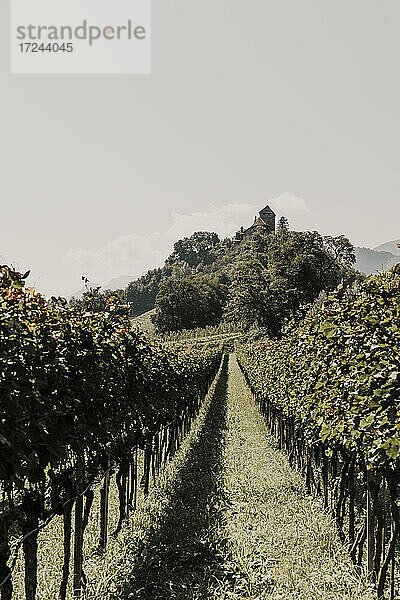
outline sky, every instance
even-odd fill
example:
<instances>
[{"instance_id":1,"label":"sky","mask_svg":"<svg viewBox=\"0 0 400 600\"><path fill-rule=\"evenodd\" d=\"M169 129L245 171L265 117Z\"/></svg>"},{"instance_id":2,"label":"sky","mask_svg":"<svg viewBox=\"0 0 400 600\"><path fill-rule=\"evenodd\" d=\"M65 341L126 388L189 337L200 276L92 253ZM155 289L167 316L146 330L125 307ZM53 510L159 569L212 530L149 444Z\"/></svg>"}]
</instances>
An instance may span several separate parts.
<instances>
[{"instance_id":1,"label":"sky","mask_svg":"<svg viewBox=\"0 0 400 600\"><path fill-rule=\"evenodd\" d=\"M9 75L9 19L7 2L0 5L0 28L3 50L0 54L0 160L2 185L0 221L0 262L11 262L22 270L33 270L28 282L47 294L68 295L80 288L82 274L101 284L115 277L140 275L149 268L161 265L177 239L199 230L214 230L222 236L232 235L241 224L247 226L267 203L289 219L292 228L316 230L329 235L346 234L355 244L370 247L400 237L400 80L397 73L400 50L400 3L396 0L210 0L152 0L152 73L148 75Z\"/></svg>"}]
</instances>

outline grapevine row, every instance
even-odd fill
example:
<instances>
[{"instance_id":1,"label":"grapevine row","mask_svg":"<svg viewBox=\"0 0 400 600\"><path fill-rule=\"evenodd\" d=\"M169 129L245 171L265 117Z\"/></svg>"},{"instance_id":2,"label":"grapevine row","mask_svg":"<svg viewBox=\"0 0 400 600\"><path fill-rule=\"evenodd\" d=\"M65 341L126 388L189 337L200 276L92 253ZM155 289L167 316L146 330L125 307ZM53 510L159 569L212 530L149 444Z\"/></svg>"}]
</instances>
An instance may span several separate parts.
<instances>
[{"instance_id":1,"label":"grapevine row","mask_svg":"<svg viewBox=\"0 0 400 600\"><path fill-rule=\"evenodd\" d=\"M400 449L400 267L395 267L391 272L378 274L366 281L355 295L340 287L335 294L328 297L316 314L310 313L300 325L291 324L281 340L270 340L247 344L238 348L238 359L271 430L278 440L281 448L286 450L292 463L304 472L308 489L314 488L323 496L325 507L331 507L341 538L348 541L351 555L355 563L362 566L365 546L369 573L377 584L378 598L384 598L388 576L390 597L394 599L395 551L400 529L399 515Z\"/></svg>"},{"instance_id":2,"label":"grapevine row","mask_svg":"<svg viewBox=\"0 0 400 600\"><path fill-rule=\"evenodd\" d=\"M75 595L79 597L82 584L82 542L93 499L93 486L104 478L102 489L100 547L104 549L107 537L107 502L110 473L116 472L120 503L120 525L137 494L137 449L144 450L144 486L147 493L151 469L154 476L176 449L195 417L220 364L222 350L218 347L189 348L184 346L168 348L149 340L129 323L111 298L107 311L99 313L73 311L63 299L46 300L33 290L24 290L22 276L3 266L0 273L0 484L1 488L0 521L0 576L1 600L10 600L12 596L12 576L9 564L12 544L19 539L23 542L25 558L25 591L27 600L35 600L37 584L37 533L55 514L64 515L64 565L59 598L65 600L69 572L72 508L75 504L75 536L74 581Z\"/></svg>"}]
</instances>

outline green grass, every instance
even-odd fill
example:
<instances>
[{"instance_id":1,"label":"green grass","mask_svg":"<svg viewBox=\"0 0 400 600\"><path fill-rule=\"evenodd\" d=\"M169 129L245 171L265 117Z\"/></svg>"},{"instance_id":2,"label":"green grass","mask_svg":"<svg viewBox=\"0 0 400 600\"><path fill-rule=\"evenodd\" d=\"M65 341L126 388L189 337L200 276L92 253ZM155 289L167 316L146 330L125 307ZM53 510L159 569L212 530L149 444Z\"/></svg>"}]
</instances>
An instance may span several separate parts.
<instances>
[{"instance_id":1,"label":"green grass","mask_svg":"<svg viewBox=\"0 0 400 600\"><path fill-rule=\"evenodd\" d=\"M136 598L150 600L169 598L213 598L213 572L219 568L220 556L215 542L218 538L215 533L219 518L218 490L222 475L223 444L226 413L227 366L225 362L213 394L204 405L195 428L185 442L181 451L158 487L153 490L143 510L137 513L131 525L136 531L135 536L126 528L121 541L121 553L112 566L115 577L112 585L97 597L103 600Z\"/></svg>"},{"instance_id":2,"label":"green grass","mask_svg":"<svg viewBox=\"0 0 400 600\"><path fill-rule=\"evenodd\" d=\"M261 416L256 407L235 359L231 358L228 392L228 429L225 452L224 494L226 506L224 513L224 530L228 541L227 552L240 575L236 580L235 595L222 597L258 599L264 598L277 599L364 600L375 598L373 590L369 589L366 577L356 573L345 549L339 540L333 520L323 509L319 500L306 494L304 482L300 475L292 470L285 455L278 451L273 441L267 433Z\"/></svg>"},{"instance_id":3,"label":"green grass","mask_svg":"<svg viewBox=\"0 0 400 600\"><path fill-rule=\"evenodd\" d=\"M111 480L109 506L109 538L107 551L102 558L97 552L99 537L100 509L100 486L95 491L95 496L88 525L85 532L84 551L84 570L90 584L90 597L97 598L97 590L108 585L106 580L114 575L105 569L108 557L119 551L119 540L112 537L112 532L116 529L119 516L119 505L117 488L114 475ZM52 600L57 598L62 575L63 555L63 526L61 517L55 517L39 534L38 565L38 581L37 600ZM22 549L20 549L15 571L13 575L14 594L13 599L21 600L25 598L24 591L24 570ZM71 559L68 595L68 599L72 599L72 561ZM142 506L145 501L142 490L139 490L139 506ZM139 457L141 464L143 461L143 452L139 450ZM72 536L71 548L73 551L73 534ZM74 520L74 510L71 516Z\"/></svg>"},{"instance_id":4,"label":"green grass","mask_svg":"<svg viewBox=\"0 0 400 600\"><path fill-rule=\"evenodd\" d=\"M140 327L145 333L151 337L154 337L155 333L155 327L152 322L151 318L155 313L155 309L153 309L137 317L132 317L132 322Z\"/></svg>"}]
</instances>

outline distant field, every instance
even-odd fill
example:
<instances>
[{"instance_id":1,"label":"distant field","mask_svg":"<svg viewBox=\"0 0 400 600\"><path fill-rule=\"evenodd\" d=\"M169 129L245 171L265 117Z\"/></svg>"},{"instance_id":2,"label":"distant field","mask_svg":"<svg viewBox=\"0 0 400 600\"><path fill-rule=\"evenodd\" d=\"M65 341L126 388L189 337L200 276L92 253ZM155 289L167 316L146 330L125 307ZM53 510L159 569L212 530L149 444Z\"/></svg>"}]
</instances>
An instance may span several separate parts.
<instances>
[{"instance_id":1,"label":"distant field","mask_svg":"<svg viewBox=\"0 0 400 600\"><path fill-rule=\"evenodd\" d=\"M131 320L133 323L141 327L146 333L152 337L157 337L167 342L175 343L176 342L207 342L224 341L231 338L235 338L241 336L242 332L237 330L237 328L229 324L223 324L216 326L210 326L202 329L198 328L191 330L185 330L162 335L156 334L156 330L150 318L155 314L155 309L153 309Z\"/></svg>"},{"instance_id":2,"label":"distant field","mask_svg":"<svg viewBox=\"0 0 400 600\"><path fill-rule=\"evenodd\" d=\"M137 317L134 317L132 320L134 324L138 325L151 336L155 335L155 328L151 320L151 316L155 314L155 309L153 309Z\"/></svg>"}]
</instances>

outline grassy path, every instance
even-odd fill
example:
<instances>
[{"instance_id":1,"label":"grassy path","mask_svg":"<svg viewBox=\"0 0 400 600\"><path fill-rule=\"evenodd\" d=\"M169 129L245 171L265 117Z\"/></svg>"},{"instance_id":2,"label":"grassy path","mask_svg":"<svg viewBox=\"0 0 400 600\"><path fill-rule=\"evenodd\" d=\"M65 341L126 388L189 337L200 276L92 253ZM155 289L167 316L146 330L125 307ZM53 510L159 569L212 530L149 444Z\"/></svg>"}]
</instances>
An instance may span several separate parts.
<instances>
[{"instance_id":1,"label":"grassy path","mask_svg":"<svg viewBox=\"0 0 400 600\"><path fill-rule=\"evenodd\" d=\"M268 434L235 359L231 356L229 365L228 408L224 471L224 493L226 505L224 516L225 530L232 560L236 565L238 574L234 597L221 594L221 598L307 599L336 600L374 598L363 580L357 577L343 547L338 538L334 524L329 516L325 514L318 499L307 496L301 476L292 470L286 457L277 449Z\"/></svg>"},{"instance_id":2,"label":"grassy path","mask_svg":"<svg viewBox=\"0 0 400 600\"><path fill-rule=\"evenodd\" d=\"M147 514L135 517L143 522L130 525L136 532L142 530L142 535L130 535L126 527L117 562L108 568L113 572L106 590L98 590L96 597L105 600L129 599L150 600L190 600L213 599L217 600L272 599L368 600L373 598L364 580L357 577L336 534L334 524L323 511L319 501L306 495L301 477L292 471L287 460L275 447L268 435L233 355L225 361L213 395L205 406L195 430L166 478L149 499Z\"/></svg>"}]
</instances>

